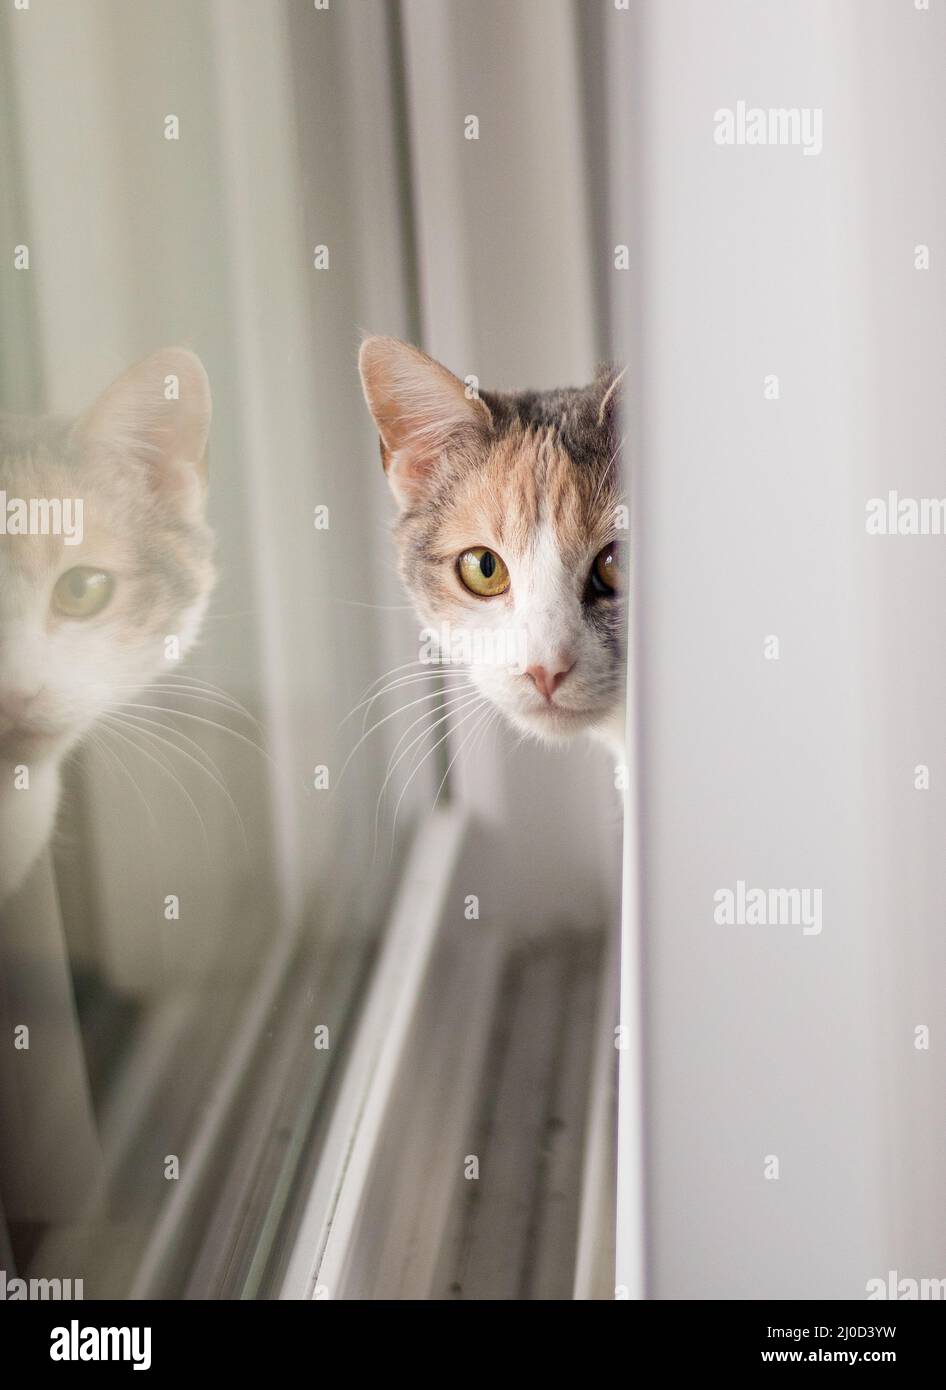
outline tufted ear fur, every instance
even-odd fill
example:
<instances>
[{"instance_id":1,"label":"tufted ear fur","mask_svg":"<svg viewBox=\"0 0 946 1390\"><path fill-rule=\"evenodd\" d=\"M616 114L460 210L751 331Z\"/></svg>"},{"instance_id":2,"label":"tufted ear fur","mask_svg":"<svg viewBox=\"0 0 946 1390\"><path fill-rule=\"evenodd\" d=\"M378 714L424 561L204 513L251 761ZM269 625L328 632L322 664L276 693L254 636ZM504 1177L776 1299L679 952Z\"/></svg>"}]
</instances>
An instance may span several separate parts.
<instances>
[{"instance_id":1,"label":"tufted ear fur","mask_svg":"<svg viewBox=\"0 0 946 1390\"><path fill-rule=\"evenodd\" d=\"M359 367L364 395L380 435L382 461L392 489L402 508L421 498L439 467L445 451L458 445L485 442L492 423L490 412L482 400L469 396L463 382L423 352L394 338L373 336L366 339L359 354Z\"/></svg>"},{"instance_id":2,"label":"tufted ear fur","mask_svg":"<svg viewBox=\"0 0 946 1390\"><path fill-rule=\"evenodd\" d=\"M597 421L598 426L612 424L621 404L622 382L627 370L607 366L600 369L596 378L595 385L601 392L598 406Z\"/></svg>"}]
</instances>

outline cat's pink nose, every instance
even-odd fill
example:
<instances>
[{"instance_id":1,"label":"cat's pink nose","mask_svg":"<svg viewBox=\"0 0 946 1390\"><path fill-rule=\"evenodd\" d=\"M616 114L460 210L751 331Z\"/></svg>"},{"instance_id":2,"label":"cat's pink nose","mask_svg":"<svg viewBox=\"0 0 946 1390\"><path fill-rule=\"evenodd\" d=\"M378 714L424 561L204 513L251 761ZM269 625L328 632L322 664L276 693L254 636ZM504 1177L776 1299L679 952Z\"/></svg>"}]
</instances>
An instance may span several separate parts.
<instances>
[{"instance_id":1,"label":"cat's pink nose","mask_svg":"<svg viewBox=\"0 0 946 1390\"><path fill-rule=\"evenodd\" d=\"M553 694L571 669L574 663L563 664L559 663L552 669L541 665L533 665L526 668L525 674L532 679L537 689L547 701L551 701Z\"/></svg>"}]
</instances>

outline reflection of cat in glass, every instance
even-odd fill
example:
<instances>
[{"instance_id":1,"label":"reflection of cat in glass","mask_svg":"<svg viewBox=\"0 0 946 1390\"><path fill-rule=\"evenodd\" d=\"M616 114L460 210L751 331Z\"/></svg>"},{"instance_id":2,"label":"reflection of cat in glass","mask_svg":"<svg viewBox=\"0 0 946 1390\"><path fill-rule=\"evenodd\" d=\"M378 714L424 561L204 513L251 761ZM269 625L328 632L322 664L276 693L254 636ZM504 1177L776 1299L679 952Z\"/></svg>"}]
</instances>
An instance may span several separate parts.
<instances>
[{"instance_id":1,"label":"reflection of cat in glass","mask_svg":"<svg viewBox=\"0 0 946 1390\"><path fill-rule=\"evenodd\" d=\"M360 367L365 396L380 435L383 464L400 509L396 530L402 576L420 619L434 631L466 632L468 652L448 703L472 732L497 708L520 730L554 743L587 732L619 754L623 748L625 647L622 560L617 533L623 511L619 468L618 397L622 374L607 368L588 387L540 392L469 392L461 380L420 351L392 338L371 337L361 346ZM516 651L516 660L494 660L495 652ZM398 679L405 684L430 678L413 674Z\"/></svg>"},{"instance_id":2,"label":"reflection of cat in glass","mask_svg":"<svg viewBox=\"0 0 946 1390\"><path fill-rule=\"evenodd\" d=\"M151 683L195 643L213 586L212 535L205 518L206 447L211 415L210 383L197 356L177 348L157 352L120 377L78 421L0 416L0 731L0 901L17 889L50 837L55 823L63 759L100 718Z\"/></svg>"}]
</instances>

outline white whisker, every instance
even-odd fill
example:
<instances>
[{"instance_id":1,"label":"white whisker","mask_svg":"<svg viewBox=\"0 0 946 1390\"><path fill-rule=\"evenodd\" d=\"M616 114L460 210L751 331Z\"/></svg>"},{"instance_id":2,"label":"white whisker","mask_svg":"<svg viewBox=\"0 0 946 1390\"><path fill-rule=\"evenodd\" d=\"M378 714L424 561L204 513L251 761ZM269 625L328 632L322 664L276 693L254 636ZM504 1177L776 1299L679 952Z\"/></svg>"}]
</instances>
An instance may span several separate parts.
<instances>
[{"instance_id":1,"label":"white whisker","mask_svg":"<svg viewBox=\"0 0 946 1390\"><path fill-rule=\"evenodd\" d=\"M431 714L436 714L441 711L447 711L453 706L466 700L471 692L476 690L475 683L469 682L462 689L449 692L453 698L446 700L441 704L428 711L425 711L409 725L399 738L390 756L387 766L385 784L390 773L399 749L412 730ZM423 734L412 742L411 747L422 738Z\"/></svg>"},{"instance_id":2,"label":"white whisker","mask_svg":"<svg viewBox=\"0 0 946 1390\"><path fill-rule=\"evenodd\" d=\"M436 671L437 663L426 662L416 659L391 668L371 682L360 694L359 699L363 699L378 685L384 682L389 677L418 666L427 667Z\"/></svg>"},{"instance_id":3,"label":"white whisker","mask_svg":"<svg viewBox=\"0 0 946 1390\"><path fill-rule=\"evenodd\" d=\"M124 709L140 709L164 713L173 713L178 717L195 721L229 735L261 755L275 768L275 764L270 754L261 746L229 726L203 716L197 715L189 711L181 710L170 710L165 706L146 704L136 701L131 701L115 706Z\"/></svg>"},{"instance_id":4,"label":"white whisker","mask_svg":"<svg viewBox=\"0 0 946 1390\"><path fill-rule=\"evenodd\" d=\"M472 754L473 748L471 740L475 740L477 734L481 733L484 727L498 711L492 708L487 708L468 735L464 738L450 760L435 794L433 806L435 808L454 764L467 744L471 744L470 753Z\"/></svg>"},{"instance_id":5,"label":"white whisker","mask_svg":"<svg viewBox=\"0 0 946 1390\"><path fill-rule=\"evenodd\" d=\"M136 742L125 732L112 722L118 717L107 713L101 716L102 721L108 724L111 732L114 736L129 744L136 751L146 757L168 776L181 792L190 805L199 822L208 859L210 858L210 845L205 823L198 807L180 780L164 761Z\"/></svg>"},{"instance_id":6,"label":"white whisker","mask_svg":"<svg viewBox=\"0 0 946 1390\"><path fill-rule=\"evenodd\" d=\"M350 712L341 722L339 729L360 709L364 708L364 714L362 728L363 733L367 723L372 705L378 700L395 690L400 690L410 685L435 679L443 681L452 675L466 675L466 672L457 671L448 673L444 672L423 673L399 677L353 708ZM448 684L438 688L449 691L453 687Z\"/></svg>"},{"instance_id":7,"label":"white whisker","mask_svg":"<svg viewBox=\"0 0 946 1390\"><path fill-rule=\"evenodd\" d=\"M107 743L105 735L111 731L104 725L88 734L92 744L112 759L131 784L142 803L153 827L157 830L157 822L152 809L143 791L117 752Z\"/></svg>"},{"instance_id":8,"label":"white whisker","mask_svg":"<svg viewBox=\"0 0 946 1390\"><path fill-rule=\"evenodd\" d=\"M402 789L395 807L392 829L392 851L396 829L397 819L399 808L410 784L426 760L435 752L438 747L469 719L475 716L484 704L488 703L487 697L481 697L481 703L477 705L447 730L444 734L424 755L412 771Z\"/></svg>"},{"instance_id":9,"label":"white whisker","mask_svg":"<svg viewBox=\"0 0 946 1390\"><path fill-rule=\"evenodd\" d=\"M168 747L190 761L209 777L211 781L225 796L240 827L244 848L248 851L249 845L242 817L226 785L220 768L207 751L187 735L173 727L131 712L127 705L112 711L114 717L128 722L127 727L137 728L143 735L148 734L155 742ZM159 729L186 742L205 758L210 767L179 746L150 730Z\"/></svg>"},{"instance_id":10,"label":"white whisker","mask_svg":"<svg viewBox=\"0 0 946 1390\"><path fill-rule=\"evenodd\" d=\"M257 719L236 702L228 701L201 690L192 690L172 685L149 683L144 689L140 685L116 686L110 687L118 693L127 692L145 694L158 694L177 697L203 703L246 718L262 731L262 725ZM173 705L167 707L173 710Z\"/></svg>"},{"instance_id":11,"label":"white whisker","mask_svg":"<svg viewBox=\"0 0 946 1390\"><path fill-rule=\"evenodd\" d=\"M397 758L396 761L389 761L389 765L376 802L375 823L375 853L380 832L380 815L383 798L388 784L398 765L437 727L479 697L475 694L471 696L468 692L461 697L462 701L457 708L449 710L425 728L420 734L416 736ZM426 713L437 714L439 709L444 707L440 707ZM411 727L413 728L419 720L415 720ZM457 704L455 700L450 704Z\"/></svg>"},{"instance_id":12,"label":"white whisker","mask_svg":"<svg viewBox=\"0 0 946 1390\"><path fill-rule=\"evenodd\" d=\"M441 692L438 690L430 693L394 710L375 723L371 728L364 732L346 758L336 780L335 789L337 789L351 760L368 737L377 730L392 719L412 708L429 700L439 698Z\"/></svg>"}]
</instances>

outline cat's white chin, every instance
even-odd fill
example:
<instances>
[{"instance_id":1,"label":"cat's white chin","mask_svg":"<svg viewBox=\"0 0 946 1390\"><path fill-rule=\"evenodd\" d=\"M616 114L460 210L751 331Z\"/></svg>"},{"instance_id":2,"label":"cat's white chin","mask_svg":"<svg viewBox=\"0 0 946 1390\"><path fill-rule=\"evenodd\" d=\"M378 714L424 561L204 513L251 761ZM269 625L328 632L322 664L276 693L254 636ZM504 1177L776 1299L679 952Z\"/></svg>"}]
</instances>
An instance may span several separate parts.
<instances>
[{"instance_id":1,"label":"cat's white chin","mask_svg":"<svg viewBox=\"0 0 946 1390\"><path fill-rule=\"evenodd\" d=\"M569 743L581 735L592 735L597 741L605 743L616 755L624 752L624 715L622 709L572 710L562 706L551 704L532 710L510 712L510 719L516 727L546 743L555 744Z\"/></svg>"}]
</instances>

